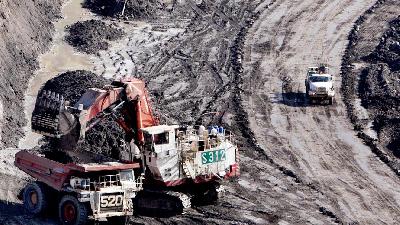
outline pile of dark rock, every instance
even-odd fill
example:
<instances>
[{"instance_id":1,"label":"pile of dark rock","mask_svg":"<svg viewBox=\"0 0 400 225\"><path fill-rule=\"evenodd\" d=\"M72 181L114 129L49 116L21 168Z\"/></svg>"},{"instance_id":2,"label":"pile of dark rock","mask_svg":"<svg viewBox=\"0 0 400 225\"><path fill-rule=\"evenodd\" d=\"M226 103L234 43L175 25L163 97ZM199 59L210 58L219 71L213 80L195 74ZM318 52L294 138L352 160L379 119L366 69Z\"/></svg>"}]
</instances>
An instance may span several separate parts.
<instances>
[{"instance_id":1,"label":"pile of dark rock","mask_svg":"<svg viewBox=\"0 0 400 225\"><path fill-rule=\"evenodd\" d=\"M98 0L86 0L83 5L84 7L89 9L93 12L104 16L117 17L124 17L140 19L147 18L152 18L157 15L160 10L164 8L164 4L158 0Z\"/></svg>"},{"instance_id":2,"label":"pile of dark rock","mask_svg":"<svg viewBox=\"0 0 400 225\"><path fill-rule=\"evenodd\" d=\"M389 28L386 33L382 36L380 44L377 47L365 60L370 63L369 67L362 72L359 87L359 94L362 100L362 105L367 108L374 122L374 128L377 132L381 143L388 147L397 157L400 157L400 16L398 18L389 23Z\"/></svg>"},{"instance_id":3,"label":"pile of dark rock","mask_svg":"<svg viewBox=\"0 0 400 225\"><path fill-rule=\"evenodd\" d=\"M391 71L400 71L400 16L394 20L389 23L389 29L383 36L380 43L372 55L371 53L370 59L379 62L386 63L390 67Z\"/></svg>"},{"instance_id":4,"label":"pile of dark rock","mask_svg":"<svg viewBox=\"0 0 400 225\"><path fill-rule=\"evenodd\" d=\"M112 118L106 118L96 125L86 133L85 139L76 145L69 139L46 138L45 143L40 149L47 157L57 161L65 163L70 162L82 163L89 162L95 162L108 161L119 158L119 153L124 150L124 143L125 133ZM86 91L88 88L101 88L112 82L91 72L80 70L76 71L70 71L61 74L45 83L45 85L41 89L62 94L65 99L70 101L70 105L74 105Z\"/></svg>"},{"instance_id":5,"label":"pile of dark rock","mask_svg":"<svg viewBox=\"0 0 400 225\"><path fill-rule=\"evenodd\" d=\"M98 20L87 20L89 21L78 22L68 27L67 28L68 34L66 37L66 41L71 45L80 51L90 54L95 54L102 50L107 50L109 47L109 41L114 41L119 39L123 37L125 33L122 29L117 28L116 25L110 24L106 24L105 22Z\"/></svg>"}]
</instances>

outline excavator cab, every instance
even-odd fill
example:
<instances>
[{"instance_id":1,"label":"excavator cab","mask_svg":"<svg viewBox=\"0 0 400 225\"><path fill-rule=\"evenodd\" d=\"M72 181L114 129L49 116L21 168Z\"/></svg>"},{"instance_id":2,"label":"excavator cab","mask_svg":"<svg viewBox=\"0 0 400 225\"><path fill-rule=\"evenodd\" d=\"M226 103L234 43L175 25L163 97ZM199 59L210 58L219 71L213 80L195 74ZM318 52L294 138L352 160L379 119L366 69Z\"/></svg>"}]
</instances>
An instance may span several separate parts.
<instances>
[{"instance_id":1,"label":"excavator cab","mask_svg":"<svg viewBox=\"0 0 400 225\"><path fill-rule=\"evenodd\" d=\"M179 126L177 125L170 125L172 126L164 125L158 125L160 126L155 126L144 128L142 130L144 135L145 149L146 151L150 151L158 153L163 153L170 150L175 149L175 144L176 134L175 130L179 128Z\"/></svg>"}]
</instances>

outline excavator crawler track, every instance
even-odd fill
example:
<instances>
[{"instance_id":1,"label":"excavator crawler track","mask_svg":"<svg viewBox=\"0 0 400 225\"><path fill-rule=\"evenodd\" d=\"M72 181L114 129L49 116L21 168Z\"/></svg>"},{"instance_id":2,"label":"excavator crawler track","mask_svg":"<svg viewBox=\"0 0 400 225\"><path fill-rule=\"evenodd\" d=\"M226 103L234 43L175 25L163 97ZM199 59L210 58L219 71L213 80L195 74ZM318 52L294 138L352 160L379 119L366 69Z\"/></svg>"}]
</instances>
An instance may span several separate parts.
<instances>
[{"instance_id":1,"label":"excavator crawler track","mask_svg":"<svg viewBox=\"0 0 400 225\"><path fill-rule=\"evenodd\" d=\"M140 193L135 199L135 203L136 211L140 214L150 216L165 216L167 217L184 213L191 208L191 196L185 193L177 192L173 191L151 190L145 190Z\"/></svg>"}]
</instances>

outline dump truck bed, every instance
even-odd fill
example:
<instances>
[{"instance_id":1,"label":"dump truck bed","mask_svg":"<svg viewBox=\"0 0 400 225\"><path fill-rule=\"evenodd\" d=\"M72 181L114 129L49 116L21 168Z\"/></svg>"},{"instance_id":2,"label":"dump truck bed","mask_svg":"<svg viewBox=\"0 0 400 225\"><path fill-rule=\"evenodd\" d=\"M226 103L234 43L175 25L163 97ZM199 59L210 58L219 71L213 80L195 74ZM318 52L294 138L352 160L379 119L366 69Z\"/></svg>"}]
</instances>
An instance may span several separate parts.
<instances>
[{"instance_id":1,"label":"dump truck bed","mask_svg":"<svg viewBox=\"0 0 400 225\"><path fill-rule=\"evenodd\" d=\"M131 163L109 162L100 163L80 164L71 163L67 164L63 164L31 153L25 150L22 150L15 155L15 160L14 164L20 169L39 181L43 182L55 189L60 191L65 183L72 175L86 173L104 171L113 171L120 170L135 169L140 168L140 163Z\"/></svg>"}]
</instances>

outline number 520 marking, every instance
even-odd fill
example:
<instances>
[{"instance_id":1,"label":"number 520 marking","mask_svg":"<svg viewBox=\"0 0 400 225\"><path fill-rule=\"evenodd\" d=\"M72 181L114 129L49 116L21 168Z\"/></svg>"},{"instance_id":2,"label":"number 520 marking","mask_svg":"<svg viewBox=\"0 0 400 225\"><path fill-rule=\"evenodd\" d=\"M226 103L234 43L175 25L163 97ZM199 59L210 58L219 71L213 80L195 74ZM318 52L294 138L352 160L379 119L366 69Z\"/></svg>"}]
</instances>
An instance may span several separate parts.
<instances>
[{"instance_id":1,"label":"number 520 marking","mask_svg":"<svg viewBox=\"0 0 400 225\"><path fill-rule=\"evenodd\" d=\"M102 208L111 207L121 206L123 203L123 196L121 195L110 195L106 196L101 196L100 199L100 205Z\"/></svg>"}]
</instances>

